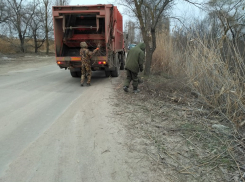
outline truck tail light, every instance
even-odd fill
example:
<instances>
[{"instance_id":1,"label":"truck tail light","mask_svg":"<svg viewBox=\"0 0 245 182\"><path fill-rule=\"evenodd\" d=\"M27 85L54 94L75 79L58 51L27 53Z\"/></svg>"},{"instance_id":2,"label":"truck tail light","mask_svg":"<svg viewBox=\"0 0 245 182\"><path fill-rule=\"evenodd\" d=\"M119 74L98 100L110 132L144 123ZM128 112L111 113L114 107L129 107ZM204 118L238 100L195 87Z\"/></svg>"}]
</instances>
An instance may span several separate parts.
<instances>
[{"instance_id":1,"label":"truck tail light","mask_svg":"<svg viewBox=\"0 0 245 182\"><path fill-rule=\"evenodd\" d=\"M105 61L99 61L98 64L101 65L101 64L106 65L108 63Z\"/></svg>"},{"instance_id":2,"label":"truck tail light","mask_svg":"<svg viewBox=\"0 0 245 182\"><path fill-rule=\"evenodd\" d=\"M57 64L60 65L65 64L65 62L63 61L57 61Z\"/></svg>"}]
</instances>

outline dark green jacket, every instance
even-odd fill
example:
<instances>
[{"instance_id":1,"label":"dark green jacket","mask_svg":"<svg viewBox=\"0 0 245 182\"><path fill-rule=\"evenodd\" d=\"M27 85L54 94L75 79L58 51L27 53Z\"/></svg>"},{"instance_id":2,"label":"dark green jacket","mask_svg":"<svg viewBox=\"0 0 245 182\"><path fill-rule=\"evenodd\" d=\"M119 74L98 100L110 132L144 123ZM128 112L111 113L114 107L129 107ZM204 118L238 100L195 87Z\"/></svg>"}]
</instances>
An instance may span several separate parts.
<instances>
[{"instance_id":1,"label":"dark green jacket","mask_svg":"<svg viewBox=\"0 0 245 182\"><path fill-rule=\"evenodd\" d=\"M139 43L137 46L131 49L130 50L127 55L127 56L126 62L125 69L129 70L135 73L138 73L140 70L143 71L143 66L145 59L145 54L144 52L145 48L145 44L143 43Z\"/></svg>"}]
</instances>

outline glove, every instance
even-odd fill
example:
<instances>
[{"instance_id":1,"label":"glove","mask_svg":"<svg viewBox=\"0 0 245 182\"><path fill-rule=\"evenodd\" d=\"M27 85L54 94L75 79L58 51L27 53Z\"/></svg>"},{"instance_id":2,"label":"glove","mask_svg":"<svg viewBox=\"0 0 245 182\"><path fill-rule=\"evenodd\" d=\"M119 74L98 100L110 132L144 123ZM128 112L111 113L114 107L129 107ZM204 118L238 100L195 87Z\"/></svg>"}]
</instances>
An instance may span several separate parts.
<instances>
[{"instance_id":1,"label":"glove","mask_svg":"<svg viewBox=\"0 0 245 182\"><path fill-rule=\"evenodd\" d=\"M140 72L143 72L143 69L140 69Z\"/></svg>"}]
</instances>

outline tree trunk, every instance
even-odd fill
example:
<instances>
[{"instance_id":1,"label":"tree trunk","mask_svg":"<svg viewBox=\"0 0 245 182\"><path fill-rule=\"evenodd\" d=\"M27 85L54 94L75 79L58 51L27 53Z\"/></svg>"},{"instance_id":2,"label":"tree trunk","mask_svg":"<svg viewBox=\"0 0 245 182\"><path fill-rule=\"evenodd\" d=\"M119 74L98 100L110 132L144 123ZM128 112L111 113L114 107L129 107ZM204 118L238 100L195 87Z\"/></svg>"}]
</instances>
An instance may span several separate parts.
<instances>
[{"instance_id":1,"label":"tree trunk","mask_svg":"<svg viewBox=\"0 0 245 182\"><path fill-rule=\"evenodd\" d=\"M21 52L23 52L24 54L25 50L24 39L22 39L21 42Z\"/></svg>"},{"instance_id":2,"label":"tree trunk","mask_svg":"<svg viewBox=\"0 0 245 182\"><path fill-rule=\"evenodd\" d=\"M143 37L146 47L146 54L145 69L144 74L145 76L149 76L151 72L151 68L152 58L154 52L156 48L156 38L155 31L153 28L151 31L151 37L148 35L147 35L146 31L143 35Z\"/></svg>"},{"instance_id":3,"label":"tree trunk","mask_svg":"<svg viewBox=\"0 0 245 182\"><path fill-rule=\"evenodd\" d=\"M46 53L48 56L49 52L49 43L48 34L48 30L46 30L46 35L45 33L46 41Z\"/></svg>"},{"instance_id":4,"label":"tree trunk","mask_svg":"<svg viewBox=\"0 0 245 182\"><path fill-rule=\"evenodd\" d=\"M23 54L25 52L24 45L24 37L19 33L20 46L20 50Z\"/></svg>"},{"instance_id":5,"label":"tree trunk","mask_svg":"<svg viewBox=\"0 0 245 182\"><path fill-rule=\"evenodd\" d=\"M152 45L152 51L151 49L152 53L153 54L156 48L156 36L155 29L152 28L151 31L151 37L152 35L151 39Z\"/></svg>"},{"instance_id":6,"label":"tree trunk","mask_svg":"<svg viewBox=\"0 0 245 182\"><path fill-rule=\"evenodd\" d=\"M38 50L37 41L36 30L34 30L34 46L35 52L36 54Z\"/></svg>"},{"instance_id":7,"label":"tree trunk","mask_svg":"<svg viewBox=\"0 0 245 182\"><path fill-rule=\"evenodd\" d=\"M45 6L45 30L46 44L46 53L48 56L49 52L49 45L48 30L48 2Z\"/></svg>"},{"instance_id":8,"label":"tree trunk","mask_svg":"<svg viewBox=\"0 0 245 182\"><path fill-rule=\"evenodd\" d=\"M153 54L151 49L148 42L147 44L146 42L146 56L145 69L144 74L145 76L149 76L150 74L151 66L152 58L152 54Z\"/></svg>"}]
</instances>

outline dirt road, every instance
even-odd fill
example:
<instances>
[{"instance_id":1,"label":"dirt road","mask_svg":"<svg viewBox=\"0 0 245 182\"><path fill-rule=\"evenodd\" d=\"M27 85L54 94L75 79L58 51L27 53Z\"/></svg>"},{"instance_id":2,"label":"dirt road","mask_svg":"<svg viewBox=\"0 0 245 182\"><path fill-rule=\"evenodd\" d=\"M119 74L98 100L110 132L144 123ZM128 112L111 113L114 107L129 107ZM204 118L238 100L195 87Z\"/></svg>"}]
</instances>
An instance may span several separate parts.
<instances>
[{"instance_id":1,"label":"dirt road","mask_svg":"<svg viewBox=\"0 0 245 182\"><path fill-rule=\"evenodd\" d=\"M0 151L0 181L4 182L9 181L13 182L28 181L34 182L43 181L99 182L108 182L112 181L123 182L130 181L128 176L134 176L136 169L135 165L127 165L133 160L137 160L134 155L129 153L124 143L125 131L113 113L112 104L114 100L114 88L113 84L118 78L111 79L104 77L104 72L99 72L93 73L92 87L81 87L79 83L79 78L73 78L69 75L69 71L60 70L55 64L53 57L33 58L35 57L24 57L18 61L4 58L1 63L0 76ZM23 61L29 61L28 64Z\"/></svg>"},{"instance_id":2,"label":"dirt road","mask_svg":"<svg viewBox=\"0 0 245 182\"><path fill-rule=\"evenodd\" d=\"M2 57L0 56L0 182L119 182L163 182L174 181L178 182L187 181L197 182L202 181L206 182L213 181L238 181L244 172L236 167L239 161L244 164L243 152L241 148L236 148L237 138L232 138L230 134L225 134L211 127L223 120L218 116L210 115L209 111L201 106L197 100L187 91L172 92L167 90L176 85L174 80L169 80L162 77L154 77L155 83L150 79L138 87L142 93L135 95L130 87L130 93L125 93L122 88L125 75L122 71L120 78L106 78L103 72L94 72L92 78L92 87L80 87L80 78L72 78L67 70L62 70L55 64L54 57L38 56L16 56ZM222 145L233 139L233 154L230 153L230 145ZM208 113L209 118L205 118Z\"/></svg>"}]
</instances>

